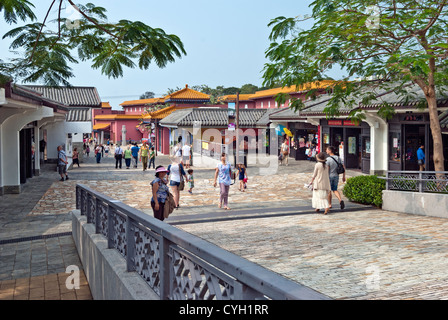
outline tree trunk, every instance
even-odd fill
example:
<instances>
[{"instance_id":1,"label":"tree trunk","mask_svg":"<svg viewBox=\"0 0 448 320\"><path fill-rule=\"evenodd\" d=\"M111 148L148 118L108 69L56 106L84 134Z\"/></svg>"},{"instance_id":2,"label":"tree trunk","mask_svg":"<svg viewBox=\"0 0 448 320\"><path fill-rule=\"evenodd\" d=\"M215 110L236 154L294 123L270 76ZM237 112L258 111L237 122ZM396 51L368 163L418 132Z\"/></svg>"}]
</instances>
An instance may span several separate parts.
<instances>
[{"instance_id":1,"label":"tree trunk","mask_svg":"<svg viewBox=\"0 0 448 320\"><path fill-rule=\"evenodd\" d=\"M437 101L436 97L435 88L430 86L425 93L428 106L429 113L430 119L430 126L432 134L433 142L433 158L435 171L445 171L444 165L443 144L440 122L438 115L437 106Z\"/></svg>"}]
</instances>

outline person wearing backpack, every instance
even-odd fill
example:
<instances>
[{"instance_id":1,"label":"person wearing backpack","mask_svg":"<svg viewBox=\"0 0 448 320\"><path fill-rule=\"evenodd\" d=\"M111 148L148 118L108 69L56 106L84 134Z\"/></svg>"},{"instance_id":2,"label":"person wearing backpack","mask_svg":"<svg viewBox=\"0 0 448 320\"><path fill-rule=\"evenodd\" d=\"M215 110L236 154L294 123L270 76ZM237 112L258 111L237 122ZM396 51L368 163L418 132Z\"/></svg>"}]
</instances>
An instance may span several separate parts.
<instances>
[{"instance_id":1,"label":"person wearing backpack","mask_svg":"<svg viewBox=\"0 0 448 320\"><path fill-rule=\"evenodd\" d=\"M345 172L345 167L342 162L339 156L335 155L336 147L330 146L325 150L328 155L326 162L329 167L329 174L331 190L329 194L329 202L330 208L332 207L331 203L332 199L332 191L339 200L341 210L345 209L345 204L341 197L341 196L338 190L339 176L342 173L342 181L344 182L346 181Z\"/></svg>"}]
</instances>

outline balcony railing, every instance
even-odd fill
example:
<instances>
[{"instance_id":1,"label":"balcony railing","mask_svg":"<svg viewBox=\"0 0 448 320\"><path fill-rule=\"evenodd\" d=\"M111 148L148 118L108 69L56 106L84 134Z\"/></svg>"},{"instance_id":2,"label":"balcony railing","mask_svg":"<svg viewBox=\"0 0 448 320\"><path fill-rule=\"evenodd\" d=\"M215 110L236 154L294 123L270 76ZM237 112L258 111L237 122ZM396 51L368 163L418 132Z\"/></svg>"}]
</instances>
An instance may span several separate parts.
<instances>
[{"instance_id":1,"label":"balcony railing","mask_svg":"<svg viewBox=\"0 0 448 320\"><path fill-rule=\"evenodd\" d=\"M278 299L282 300L297 299L329 299L328 297L223 249L200 238L154 218L138 210L89 188L81 184L76 185L76 206L87 219L87 223L94 223L96 232L107 238L108 248L117 250L126 259L128 272L137 272L161 299L184 300L228 300Z\"/></svg>"}]
</instances>

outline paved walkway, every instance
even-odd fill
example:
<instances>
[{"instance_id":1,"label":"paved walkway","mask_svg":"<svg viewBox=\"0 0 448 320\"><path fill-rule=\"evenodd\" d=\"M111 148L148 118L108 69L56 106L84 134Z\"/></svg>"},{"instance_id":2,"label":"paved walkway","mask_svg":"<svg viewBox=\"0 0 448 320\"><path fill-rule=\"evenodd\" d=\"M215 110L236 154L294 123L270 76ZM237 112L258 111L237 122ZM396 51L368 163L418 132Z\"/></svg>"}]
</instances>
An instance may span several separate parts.
<instances>
[{"instance_id":1,"label":"paved walkway","mask_svg":"<svg viewBox=\"0 0 448 320\"><path fill-rule=\"evenodd\" d=\"M56 299L79 300L92 299L90 292L71 234L71 220L68 213L60 214L51 214L44 216L31 215L33 209L57 178L57 174L52 170L55 166L44 166L44 171L42 175L31 179L23 187L23 192L19 194L11 194L0 196L0 300L7 299L31 299L36 300L41 299L52 300ZM66 278L72 274L66 272L67 267L73 265L78 266L80 270L80 288L76 290L69 290L65 284Z\"/></svg>"},{"instance_id":2,"label":"paved walkway","mask_svg":"<svg viewBox=\"0 0 448 320\"><path fill-rule=\"evenodd\" d=\"M256 168L249 168L249 180L247 192L242 193L233 185L230 192L230 212L217 208L219 190L212 186L213 170L195 168L196 186L192 195L185 191L181 193L181 207L168 218L166 222L199 236L224 248L336 299L448 299L448 274L445 270L448 263L448 236L446 232L448 221L440 218L422 217L383 211L371 207L349 203L342 213L336 202L330 215L315 214L310 207L311 194L303 186L310 178L314 164L306 161L290 161L289 167L280 167L276 175L255 177ZM53 166L49 166L42 176L31 179L21 195L6 195L0 198L0 299L34 298L65 299L91 299L85 276L81 275L83 291L66 292L64 283L65 268L70 265L81 266L70 234L71 222L68 212L75 208L75 183L84 183L103 193L120 200L151 215L152 211L149 205L150 193L150 182L154 177L154 169L144 172L140 169L115 169L113 158L104 158L101 164L96 164L91 158L69 172L70 180L60 182ZM44 289L48 288L48 294L35 291L36 283L44 283ZM158 164L169 165L169 160L165 157L157 157ZM348 171L348 175L356 175L360 172Z\"/></svg>"}]
</instances>

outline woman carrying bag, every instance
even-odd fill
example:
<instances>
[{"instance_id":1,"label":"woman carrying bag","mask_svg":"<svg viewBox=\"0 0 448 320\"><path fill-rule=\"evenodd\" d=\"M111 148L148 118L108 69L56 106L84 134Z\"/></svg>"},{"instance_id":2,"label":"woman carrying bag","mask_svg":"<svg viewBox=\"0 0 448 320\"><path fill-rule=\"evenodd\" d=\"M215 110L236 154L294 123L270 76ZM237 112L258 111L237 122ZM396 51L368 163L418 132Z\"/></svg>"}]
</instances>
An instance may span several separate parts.
<instances>
[{"instance_id":1,"label":"woman carrying bag","mask_svg":"<svg viewBox=\"0 0 448 320\"><path fill-rule=\"evenodd\" d=\"M166 177L168 170L161 166L156 167L156 175L155 173L156 178L151 182L152 190L151 208L153 209L154 217L162 221L165 219L165 205L168 204L170 194L169 192L169 188L167 184Z\"/></svg>"},{"instance_id":2,"label":"woman carrying bag","mask_svg":"<svg viewBox=\"0 0 448 320\"><path fill-rule=\"evenodd\" d=\"M167 169L168 171L168 175L170 179L170 183L169 184L171 188L176 206L176 208L179 208L180 196L180 191L183 190L185 182L184 181L188 182L188 179L182 164L177 162L178 161L174 161L174 163L170 164Z\"/></svg>"},{"instance_id":3,"label":"woman carrying bag","mask_svg":"<svg viewBox=\"0 0 448 320\"><path fill-rule=\"evenodd\" d=\"M315 164L313 176L310 185L312 184L313 188L312 207L316 209L314 210L318 213L321 209L325 209L324 215L328 213L330 209L328 198L329 193L331 189L330 183L329 172L329 167L326 163L326 155L323 151L316 156L317 163Z\"/></svg>"}]
</instances>

